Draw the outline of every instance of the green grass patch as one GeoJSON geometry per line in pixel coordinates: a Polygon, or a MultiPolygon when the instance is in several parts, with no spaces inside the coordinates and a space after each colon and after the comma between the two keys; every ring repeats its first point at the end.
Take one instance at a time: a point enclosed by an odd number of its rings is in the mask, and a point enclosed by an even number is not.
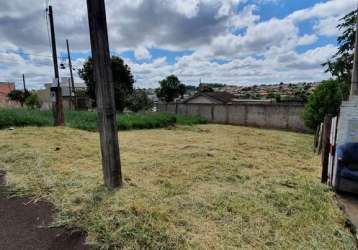
{"type": "MultiPolygon", "coordinates": [[[[162,128],[172,126],[176,124],[185,125],[203,124],[207,122],[205,118],[171,114],[167,113],[131,113],[127,114],[117,114],[117,125],[119,130],[143,129],[162,128]]],[[[0,108],[0,129],[11,127],[36,126],[40,127],[53,125],[53,117],[51,111],[46,111],[23,109],[10,109],[0,108]]],[[[68,127],[90,131],[97,131],[97,112],[81,111],[65,111],[65,125],[68,127]]]]}
{"type": "Polygon", "coordinates": [[[176,120],[177,124],[184,125],[188,125],[203,124],[207,123],[207,119],[204,118],[199,116],[190,116],[182,115],[178,114],[177,116],[176,114],[176,120]]]}
{"type": "Polygon", "coordinates": [[[54,226],[80,227],[88,233],[87,242],[96,249],[273,249],[357,249],[354,237],[345,226],[345,219],[335,202],[333,192],[320,182],[320,158],[313,154],[311,147],[313,139],[311,135],[262,129],[210,124],[212,125],[182,126],[165,129],[139,130],[119,133],[124,186],[120,189],[108,192],[103,185],[98,134],[76,129],[47,127],[43,128],[29,127],[12,130],[0,130],[0,170],[6,170],[6,182],[10,190],[16,190],[18,195],[25,195],[51,202],[55,207],[54,226]]]}

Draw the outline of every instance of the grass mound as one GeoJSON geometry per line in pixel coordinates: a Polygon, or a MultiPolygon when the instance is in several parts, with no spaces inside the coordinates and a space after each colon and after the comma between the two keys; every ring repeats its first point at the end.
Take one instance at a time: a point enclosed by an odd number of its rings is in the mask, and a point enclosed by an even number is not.
{"type": "Polygon", "coordinates": [[[7,182],[11,189],[23,194],[48,200],[55,205],[57,213],[55,220],[56,225],[70,225],[80,227],[88,232],[87,240],[92,246],[103,249],[314,249],[355,249],[355,239],[344,226],[345,220],[335,203],[332,192],[324,185],[320,184],[320,159],[311,152],[312,135],[223,125],[199,125],[191,127],[178,127],[171,129],[140,130],[120,133],[121,156],[124,187],[110,193],[103,186],[98,134],[67,128],[20,128],[0,131],[0,169],[7,171],[7,182]]]}
{"type": "MultiPolygon", "coordinates": [[[[121,114],[117,115],[117,125],[120,130],[143,129],[161,128],[176,125],[174,124],[187,125],[202,124],[208,122],[204,118],[162,113],[131,113],[129,114],[121,114]]],[[[28,126],[36,126],[40,127],[45,126],[52,126],[53,122],[52,112],[46,111],[23,109],[8,109],[0,108],[0,128],[28,126]]],[[[78,111],[65,111],[65,125],[69,127],[90,131],[97,131],[97,116],[96,112],[78,111]]]]}

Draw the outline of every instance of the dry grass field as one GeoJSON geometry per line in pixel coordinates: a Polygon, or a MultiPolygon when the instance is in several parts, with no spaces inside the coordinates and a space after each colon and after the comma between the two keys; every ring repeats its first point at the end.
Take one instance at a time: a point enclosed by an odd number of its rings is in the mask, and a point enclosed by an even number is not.
{"type": "Polygon", "coordinates": [[[29,195],[37,199],[44,199],[53,203],[57,210],[55,225],[68,225],[80,227],[88,232],[87,240],[92,246],[104,249],[123,248],[181,249],[355,249],[355,243],[351,234],[344,226],[344,219],[334,200],[333,193],[319,182],[320,169],[318,156],[313,155],[311,148],[313,137],[305,134],[222,125],[200,125],[160,129],[120,132],[121,157],[123,165],[124,187],[116,192],[106,191],[102,184],[98,134],[69,128],[39,128],[31,127],[0,131],[0,169],[7,170],[7,182],[16,195],[29,195]]]}

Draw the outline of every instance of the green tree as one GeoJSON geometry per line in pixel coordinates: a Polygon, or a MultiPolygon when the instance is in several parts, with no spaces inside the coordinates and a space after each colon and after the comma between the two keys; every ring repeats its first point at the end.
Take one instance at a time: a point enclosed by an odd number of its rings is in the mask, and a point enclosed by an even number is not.
{"type": "Polygon", "coordinates": [[[275,99],[276,97],[276,93],[272,91],[271,91],[267,94],[267,98],[270,99],[275,99]]]}
{"type": "Polygon", "coordinates": [[[164,79],[159,82],[160,86],[160,88],[156,89],[156,93],[157,97],[163,101],[167,102],[171,102],[176,98],[185,94],[185,85],[181,83],[177,76],[173,75],[170,75],[164,79]]]}
{"type": "Polygon", "coordinates": [[[149,98],[145,91],[146,90],[139,89],[135,89],[128,99],[128,107],[131,111],[136,112],[144,110],[148,110],[153,107],[153,102],[149,98]]]}
{"type": "Polygon", "coordinates": [[[187,91],[193,91],[191,92],[197,91],[198,88],[196,86],[190,85],[185,85],[186,92],[187,91]]]}
{"type": "Polygon", "coordinates": [[[328,80],[322,82],[314,91],[309,97],[304,110],[303,116],[306,126],[312,129],[316,129],[319,124],[324,121],[324,116],[327,114],[337,115],[339,112],[339,108],[343,98],[340,84],[338,80],[328,80]]]}
{"type": "MultiPolygon", "coordinates": [[[[134,79],[129,66],[120,58],[112,55],[111,61],[111,65],[113,77],[114,88],[115,102],[117,111],[122,112],[126,106],[128,102],[128,97],[132,94],[133,90],[134,79]]],[[[96,83],[94,79],[93,70],[93,62],[91,58],[87,58],[89,59],[84,63],[83,68],[78,71],[80,76],[85,82],[87,86],[87,92],[88,96],[94,100],[96,100],[96,83]]]]}
{"type": "Polygon", "coordinates": [[[31,109],[38,108],[40,107],[40,103],[38,95],[35,93],[31,93],[25,100],[25,102],[26,106],[30,108],[31,109]]]}
{"type": "Polygon", "coordinates": [[[322,65],[326,68],[326,71],[331,73],[341,84],[341,88],[344,100],[348,99],[351,81],[351,71],[353,67],[353,50],[355,41],[355,37],[357,16],[357,10],[351,12],[342,18],[339,23],[337,27],[343,33],[337,38],[338,46],[338,52],[329,60],[322,65]]]}
{"type": "Polygon", "coordinates": [[[281,95],[278,93],[271,91],[270,91],[266,97],[268,99],[275,99],[277,103],[278,102],[281,102],[281,95]]]}
{"type": "Polygon", "coordinates": [[[27,97],[31,95],[30,94],[27,90],[24,92],[20,90],[13,90],[8,94],[8,98],[13,101],[19,102],[21,106],[23,106],[27,97]]]}
{"type": "Polygon", "coordinates": [[[300,88],[294,92],[294,96],[296,101],[305,102],[303,103],[307,102],[309,94],[307,92],[304,88],[300,88]]]}

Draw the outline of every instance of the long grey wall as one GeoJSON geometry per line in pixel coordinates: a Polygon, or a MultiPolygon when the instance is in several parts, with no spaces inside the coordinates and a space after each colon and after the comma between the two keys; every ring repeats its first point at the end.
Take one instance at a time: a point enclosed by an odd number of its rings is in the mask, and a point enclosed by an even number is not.
{"type": "Polygon", "coordinates": [[[175,113],[189,115],[196,115],[207,118],[209,122],[225,124],[234,124],[238,125],[259,127],[266,128],[282,129],[294,131],[305,132],[309,131],[305,125],[301,117],[304,107],[303,105],[297,104],[266,103],[258,104],[247,103],[239,104],[230,104],[226,105],[216,104],[191,104],[171,103],[169,104],[157,104],[158,111],[171,113],[175,113]]]}

